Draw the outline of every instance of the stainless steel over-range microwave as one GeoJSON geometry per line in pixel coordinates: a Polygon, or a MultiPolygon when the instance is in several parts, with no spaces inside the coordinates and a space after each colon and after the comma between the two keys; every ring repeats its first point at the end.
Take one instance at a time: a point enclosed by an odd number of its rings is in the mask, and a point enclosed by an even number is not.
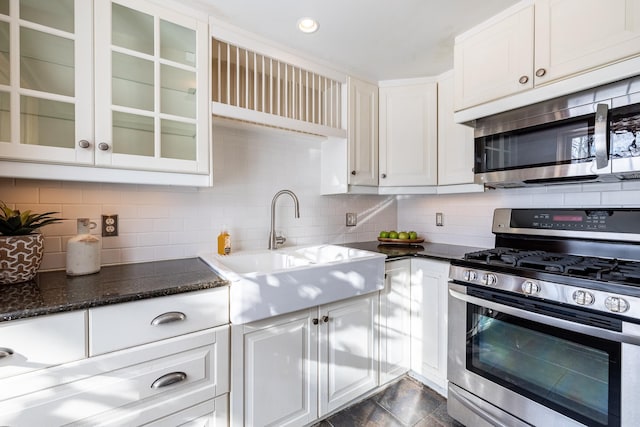
{"type": "Polygon", "coordinates": [[[640,76],[638,76],[588,90],[476,120],[474,145],[475,155],[474,168],[475,182],[490,187],[517,187],[531,185],[544,185],[571,182],[609,182],[627,179],[640,179],[640,76]]]}

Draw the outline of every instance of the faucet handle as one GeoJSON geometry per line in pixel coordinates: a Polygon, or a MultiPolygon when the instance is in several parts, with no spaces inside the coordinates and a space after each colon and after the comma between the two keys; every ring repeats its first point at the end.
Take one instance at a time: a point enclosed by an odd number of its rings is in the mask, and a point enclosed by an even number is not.
{"type": "Polygon", "coordinates": [[[275,239],[276,247],[279,245],[283,245],[286,241],[286,238],[284,236],[280,236],[276,235],[275,239]]]}

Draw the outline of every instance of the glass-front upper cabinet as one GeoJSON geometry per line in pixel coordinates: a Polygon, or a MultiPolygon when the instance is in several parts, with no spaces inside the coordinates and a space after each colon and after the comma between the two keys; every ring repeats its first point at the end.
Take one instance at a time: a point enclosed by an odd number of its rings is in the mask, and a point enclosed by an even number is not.
{"type": "Polygon", "coordinates": [[[0,158],[34,161],[43,160],[54,163],[94,163],[91,145],[93,138],[93,80],[91,23],[92,15],[91,2],[84,0],[0,0],[0,158]]]}
{"type": "Polygon", "coordinates": [[[208,139],[209,110],[207,86],[208,76],[208,23],[160,8],[144,1],[114,0],[97,0],[95,4],[96,70],[96,165],[145,170],[177,171],[195,173],[209,173],[208,139]]]}

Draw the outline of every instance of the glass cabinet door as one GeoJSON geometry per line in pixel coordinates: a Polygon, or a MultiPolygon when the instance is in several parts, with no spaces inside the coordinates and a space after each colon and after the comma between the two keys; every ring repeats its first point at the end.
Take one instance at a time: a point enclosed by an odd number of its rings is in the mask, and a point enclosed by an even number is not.
{"type": "Polygon", "coordinates": [[[209,166],[208,151],[208,91],[200,89],[207,86],[208,70],[206,61],[208,54],[208,24],[157,7],[142,1],[119,0],[115,1],[99,0],[96,4],[96,83],[96,137],[99,145],[96,154],[96,164],[123,168],[208,173],[209,166]]]}
{"type": "Polygon", "coordinates": [[[0,158],[7,158],[66,163],[93,163],[93,122],[91,20],[92,12],[91,3],[83,0],[0,0],[0,158]]]}

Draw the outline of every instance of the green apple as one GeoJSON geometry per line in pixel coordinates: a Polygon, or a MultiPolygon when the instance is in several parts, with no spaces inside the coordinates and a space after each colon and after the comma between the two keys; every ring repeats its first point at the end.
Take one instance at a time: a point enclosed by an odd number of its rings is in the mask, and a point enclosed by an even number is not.
{"type": "Polygon", "coordinates": [[[419,237],[417,237],[417,232],[413,231],[409,231],[409,239],[414,240],[415,240],[419,237]]]}
{"type": "Polygon", "coordinates": [[[388,238],[389,236],[389,232],[385,231],[381,231],[379,235],[380,238],[388,238]]]}
{"type": "Polygon", "coordinates": [[[398,238],[404,240],[410,239],[409,238],[409,233],[403,231],[399,233],[398,234],[398,238]]]}
{"type": "Polygon", "coordinates": [[[389,234],[389,238],[394,239],[398,239],[398,232],[394,231],[390,231],[389,234]]]}

